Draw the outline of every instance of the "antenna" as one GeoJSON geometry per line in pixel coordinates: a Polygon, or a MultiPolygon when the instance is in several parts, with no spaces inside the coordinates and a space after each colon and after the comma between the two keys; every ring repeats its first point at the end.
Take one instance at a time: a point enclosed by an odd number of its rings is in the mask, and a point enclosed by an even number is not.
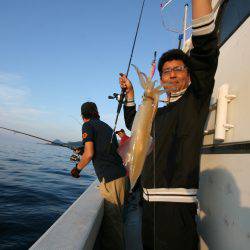
{"type": "Polygon", "coordinates": [[[182,49],[184,48],[186,40],[187,26],[187,20],[188,8],[188,4],[185,4],[184,9],[183,25],[183,32],[182,30],[183,34],[182,49]]]}
{"type": "Polygon", "coordinates": [[[160,5],[161,11],[161,13],[162,23],[164,27],[167,31],[179,34],[178,39],[178,48],[184,48],[186,40],[187,40],[187,31],[192,27],[190,26],[187,27],[188,10],[188,6],[190,6],[186,3],[184,7],[184,12],[182,26],[182,30],[180,30],[167,26],[166,22],[164,20],[163,14],[163,10],[169,6],[173,1],[174,0],[169,0],[160,5]]]}

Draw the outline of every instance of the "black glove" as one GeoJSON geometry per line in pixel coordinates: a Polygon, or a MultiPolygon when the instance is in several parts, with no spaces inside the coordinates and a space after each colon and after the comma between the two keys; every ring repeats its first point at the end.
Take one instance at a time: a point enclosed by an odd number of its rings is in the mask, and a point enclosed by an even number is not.
{"type": "Polygon", "coordinates": [[[71,171],[71,175],[75,178],[79,178],[80,176],[80,171],[82,171],[77,168],[77,163],[76,165],[71,171]]]}

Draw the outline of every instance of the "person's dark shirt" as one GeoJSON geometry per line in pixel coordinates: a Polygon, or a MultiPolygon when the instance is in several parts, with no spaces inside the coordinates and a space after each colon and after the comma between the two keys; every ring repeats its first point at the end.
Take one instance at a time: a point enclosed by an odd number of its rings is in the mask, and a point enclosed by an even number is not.
{"type": "MultiPolygon", "coordinates": [[[[192,40],[194,47],[191,51],[190,57],[191,59],[191,66],[190,71],[191,83],[181,98],[176,101],[158,109],[154,121],[155,135],[155,143],[154,150],[147,156],[142,173],[142,185],[146,188],[198,188],[199,184],[200,156],[203,138],[204,128],[209,110],[209,106],[214,84],[214,78],[217,66],[219,51],[217,45],[217,36],[216,31],[209,34],[200,36],[193,36],[192,40]]],[[[124,106],[124,116],[127,129],[131,129],[136,112],[135,106],[130,107],[124,106]]]]}
{"type": "Polygon", "coordinates": [[[117,179],[126,175],[126,171],[123,165],[121,157],[117,154],[118,143],[115,135],[113,139],[111,146],[110,143],[111,137],[113,132],[111,127],[105,123],[98,119],[90,119],[90,121],[84,123],[82,127],[82,138],[83,146],[87,142],[92,141],[94,145],[94,154],[92,159],[96,174],[100,182],[104,177],[105,182],[109,182],[113,180],[117,179]]]}

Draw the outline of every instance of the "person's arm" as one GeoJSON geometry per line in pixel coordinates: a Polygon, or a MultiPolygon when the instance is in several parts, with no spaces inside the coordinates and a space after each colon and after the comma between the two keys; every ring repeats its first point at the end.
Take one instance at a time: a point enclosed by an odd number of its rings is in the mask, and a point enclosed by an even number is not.
{"type": "Polygon", "coordinates": [[[192,28],[193,30],[192,35],[195,36],[205,35],[211,33],[214,29],[215,26],[214,21],[214,14],[212,9],[211,0],[192,0],[192,28]]]}
{"type": "Polygon", "coordinates": [[[85,145],[84,151],[81,158],[80,162],[76,164],[76,165],[71,171],[71,175],[76,178],[78,178],[81,176],[79,175],[82,169],[85,168],[92,159],[94,154],[94,145],[92,141],[88,141],[90,142],[86,142],[85,145]]]}
{"type": "Polygon", "coordinates": [[[193,20],[207,15],[211,13],[212,11],[211,0],[192,0],[192,18],[193,20]]]}
{"type": "Polygon", "coordinates": [[[217,68],[219,51],[218,48],[217,34],[215,30],[214,17],[212,9],[210,0],[192,0],[192,8],[193,12],[192,29],[193,27],[192,38],[193,48],[190,52],[191,64],[190,71],[190,75],[192,84],[195,94],[200,97],[203,97],[211,95],[213,89],[214,83],[214,78],[217,68]]]}
{"type": "Polygon", "coordinates": [[[84,153],[83,153],[80,161],[77,165],[78,170],[82,170],[92,159],[94,154],[94,143],[91,141],[89,141],[85,143],[84,153]]]}
{"type": "Polygon", "coordinates": [[[88,123],[84,123],[82,127],[82,142],[84,146],[84,151],[81,158],[80,162],[71,170],[71,175],[76,178],[79,178],[80,176],[80,172],[83,168],[87,166],[87,165],[92,159],[94,155],[94,143],[93,141],[94,133],[93,129],[89,123],[87,122],[88,123]]]}
{"type": "Polygon", "coordinates": [[[124,118],[127,129],[131,130],[133,122],[136,112],[136,106],[134,100],[134,93],[133,86],[129,79],[124,74],[120,73],[120,79],[119,77],[120,87],[126,90],[126,98],[124,108],[124,118]]]}

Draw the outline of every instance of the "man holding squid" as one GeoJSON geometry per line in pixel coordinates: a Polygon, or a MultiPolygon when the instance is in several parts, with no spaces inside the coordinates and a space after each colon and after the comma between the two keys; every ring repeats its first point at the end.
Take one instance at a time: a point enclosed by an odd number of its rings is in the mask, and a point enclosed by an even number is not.
{"type": "MultiPolygon", "coordinates": [[[[196,195],[199,185],[200,153],[202,145],[204,127],[209,110],[210,99],[212,94],[219,52],[217,45],[217,39],[214,22],[214,18],[210,0],[192,0],[192,25],[193,31],[192,38],[193,48],[188,55],[180,50],[174,49],[163,54],[159,60],[158,67],[161,83],[168,95],[168,104],[157,111],[151,133],[154,140],[154,148],[146,159],[141,176],[141,182],[143,189],[143,210],[142,227],[143,245],[144,249],[193,250],[198,249],[199,241],[195,219],[197,208],[197,202],[196,195]]],[[[120,86],[126,89],[126,103],[124,107],[124,116],[127,128],[131,129],[136,112],[133,85],[123,74],[120,78],[120,86]]]]}

